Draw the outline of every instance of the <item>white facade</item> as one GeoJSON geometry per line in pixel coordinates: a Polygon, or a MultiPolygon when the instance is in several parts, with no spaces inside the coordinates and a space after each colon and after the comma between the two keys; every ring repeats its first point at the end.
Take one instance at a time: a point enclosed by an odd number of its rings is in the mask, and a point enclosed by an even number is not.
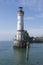
{"type": "Polygon", "coordinates": [[[24,23],[23,19],[24,13],[21,8],[20,8],[17,13],[17,21],[18,19],[17,24],[17,40],[21,40],[19,41],[24,40],[24,23]]]}
{"type": "Polygon", "coordinates": [[[18,19],[17,26],[17,30],[24,30],[24,28],[23,17],[22,15],[18,15],[18,19]]]}

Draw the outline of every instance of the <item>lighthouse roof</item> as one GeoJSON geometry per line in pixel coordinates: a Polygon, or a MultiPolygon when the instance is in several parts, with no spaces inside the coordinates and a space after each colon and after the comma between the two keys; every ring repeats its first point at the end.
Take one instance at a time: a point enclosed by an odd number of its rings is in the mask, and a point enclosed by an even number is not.
{"type": "Polygon", "coordinates": [[[19,7],[19,11],[18,9],[17,13],[21,14],[25,14],[24,13],[23,9],[22,11],[23,7],[19,7]]]}
{"type": "Polygon", "coordinates": [[[23,7],[19,7],[19,9],[23,9],[23,7]]]}

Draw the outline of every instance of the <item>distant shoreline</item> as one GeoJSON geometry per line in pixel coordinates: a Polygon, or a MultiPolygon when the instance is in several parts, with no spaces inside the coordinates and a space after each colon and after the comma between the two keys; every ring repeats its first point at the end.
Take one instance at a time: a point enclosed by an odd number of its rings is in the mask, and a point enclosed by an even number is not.
{"type": "MultiPolygon", "coordinates": [[[[33,44],[31,43],[37,43],[35,44],[39,43],[43,43],[43,41],[33,41],[33,40],[29,42],[29,43],[33,44]]],[[[7,40],[4,41],[0,41],[1,42],[14,42],[12,41],[8,41],[10,40],[6,41],[7,40]]]]}

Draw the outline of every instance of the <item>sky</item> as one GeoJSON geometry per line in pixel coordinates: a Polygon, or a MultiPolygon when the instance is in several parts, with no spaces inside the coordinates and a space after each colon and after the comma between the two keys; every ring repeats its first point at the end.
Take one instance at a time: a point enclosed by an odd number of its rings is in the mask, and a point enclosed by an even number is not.
{"type": "Polygon", "coordinates": [[[23,7],[24,15],[24,29],[27,30],[30,36],[35,36],[33,37],[39,36],[43,36],[43,0],[0,0],[0,41],[5,40],[13,40],[14,36],[15,37],[17,30],[16,31],[17,27],[17,13],[18,7],[22,6],[23,7]]]}

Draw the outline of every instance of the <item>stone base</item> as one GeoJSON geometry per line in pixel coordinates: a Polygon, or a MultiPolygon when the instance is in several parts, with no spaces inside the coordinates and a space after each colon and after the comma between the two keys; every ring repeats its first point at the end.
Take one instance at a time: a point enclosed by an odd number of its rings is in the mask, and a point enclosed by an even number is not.
{"type": "MultiPolygon", "coordinates": [[[[16,48],[26,48],[26,44],[27,45],[24,41],[14,40],[14,42],[12,43],[14,43],[13,47],[16,48]]],[[[28,46],[29,48],[29,45],[28,46]]]]}

